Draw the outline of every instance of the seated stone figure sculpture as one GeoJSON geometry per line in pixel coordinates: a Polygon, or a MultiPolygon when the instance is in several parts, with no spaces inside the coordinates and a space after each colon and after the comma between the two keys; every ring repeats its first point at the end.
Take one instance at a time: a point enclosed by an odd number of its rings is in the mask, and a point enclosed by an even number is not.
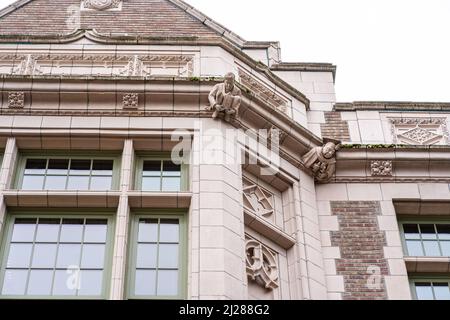
{"type": "Polygon", "coordinates": [[[336,153],[340,147],[339,142],[335,141],[327,141],[324,146],[316,147],[307,153],[303,158],[305,166],[313,171],[315,178],[318,182],[329,182],[334,174],[335,172],[335,165],[336,161],[335,159],[336,153]]]}
{"type": "Polygon", "coordinates": [[[208,109],[214,111],[212,117],[215,119],[223,112],[225,121],[229,122],[233,116],[234,118],[238,113],[241,102],[241,98],[242,94],[241,90],[235,85],[235,75],[232,73],[227,73],[225,76],[225,81],[222,83],[216,85],[211,91],[209,95],[209,99],[210,105],[208,109]]]}

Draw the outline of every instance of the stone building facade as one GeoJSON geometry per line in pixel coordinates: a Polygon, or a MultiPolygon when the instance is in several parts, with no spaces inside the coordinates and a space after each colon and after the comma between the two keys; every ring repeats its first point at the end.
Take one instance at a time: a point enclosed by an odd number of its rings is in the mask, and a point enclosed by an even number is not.
{"type": "Polygon", "coordinates": [[[334,83],[336,68],[333,64],[281,62],[279,43],[246,41],[181,0],[20,0],[0,11],[0,146],[3,154],[0,175],[0,298],[187,299],[281,299],[285,300],[370,299],[450,299],[450,166],[449,127],[450,103],[336,102],[334,83]]]}

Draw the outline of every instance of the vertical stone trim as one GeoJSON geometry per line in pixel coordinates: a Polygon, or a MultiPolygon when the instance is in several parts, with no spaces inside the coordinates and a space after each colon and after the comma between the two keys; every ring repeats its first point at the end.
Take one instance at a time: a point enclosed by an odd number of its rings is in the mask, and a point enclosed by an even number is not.
{"type": "Polygon", "coordinates": [[[348,122],[342,120],[340,112],[325,112],[325,119],[326,123],[321,125],[321,132],[323,137],[332,138],[340,141],[349,142],[351,141],[349,129],[348,122]]]}
{"type": "MultiPolygon", "coordinates": [[[[2,191],[11,188],[12,179],[14,174],[18,156],[18,150],[16,142],[16,139],[12,137],[7,139],[4,156],[1,167],[0,176],[0,190],[2,191]]],[[[6,213],[6,207],[3,195],[0,198],[0,235],[2,230],[4,220],[6,213]]]]}
{"type": "Polygon", "coordinates": [[[120,176],[120,188],[121,194],[116,219],[115,239],[113,255],[112,269],[112,273],[110,297],[111,300],[121,300],[125,298],[125,277],[127,248],[129,219],[130,211],[127,193],[132,187],[132,174],[134,159],[133,141],[129,139],[124,142],[124,147],[122,157],[120,176]]]}
{"type": "Polygon", "coordinates": [[[384,276],[389,274],[388,263],[384,256],[384,252],[383,247],[387,245],[385,232],[381,231],[378,225],[377,216],[381,215],[381,210],[379,202],[360,202],[345,201],[341,202],[331,202],[331,209],[333,214],[338,216],[339,225],[340,231],[335,231],[331,232],[331,238],[332,246],[336,246],[340,248],[341,258],[336,260],[336,267],[338,275],[344,276],[345,292],[342,296],[344,300],[383,300],[387,299],[387,294],[384,281],[384,276]]]}

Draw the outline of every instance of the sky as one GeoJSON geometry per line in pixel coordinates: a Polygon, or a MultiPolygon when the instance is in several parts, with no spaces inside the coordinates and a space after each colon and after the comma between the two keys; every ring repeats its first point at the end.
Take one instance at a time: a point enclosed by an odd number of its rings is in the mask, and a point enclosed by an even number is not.
{"type": "MultiPolygon", "coordinates": [[[[337,65],[336,89],[338,102],[367,101],[395,101],[450,102],[450,0],[254,0],[185,0],[190,4],[247,40],[277,41],[281,43],[282,60],[286,62],[327,62],[337,65]]],[[[0,8],[10,4],[14,0],[0,0],[0,8]]]]}

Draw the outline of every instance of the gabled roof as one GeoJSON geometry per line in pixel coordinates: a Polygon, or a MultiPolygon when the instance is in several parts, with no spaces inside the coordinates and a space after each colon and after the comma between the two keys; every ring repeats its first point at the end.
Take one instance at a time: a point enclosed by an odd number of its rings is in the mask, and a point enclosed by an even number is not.
{"type": "MultiPolygon", "coordinates": [[[[243,39],[206,16],[181,0],[122,0],[121,10],[82,10],[79,29],[86,30],[94,29],[101,34],[125,34],[146,37],[175,38],[216,38],[225,37],[241,47],[245,43],[243,39]]],[[[73,21],[73,8],[80,8],[82,0],[20,0],[0,11],[0,35],[50,36],[72,34],[75,30],[69,22],[73,21]]]]}

